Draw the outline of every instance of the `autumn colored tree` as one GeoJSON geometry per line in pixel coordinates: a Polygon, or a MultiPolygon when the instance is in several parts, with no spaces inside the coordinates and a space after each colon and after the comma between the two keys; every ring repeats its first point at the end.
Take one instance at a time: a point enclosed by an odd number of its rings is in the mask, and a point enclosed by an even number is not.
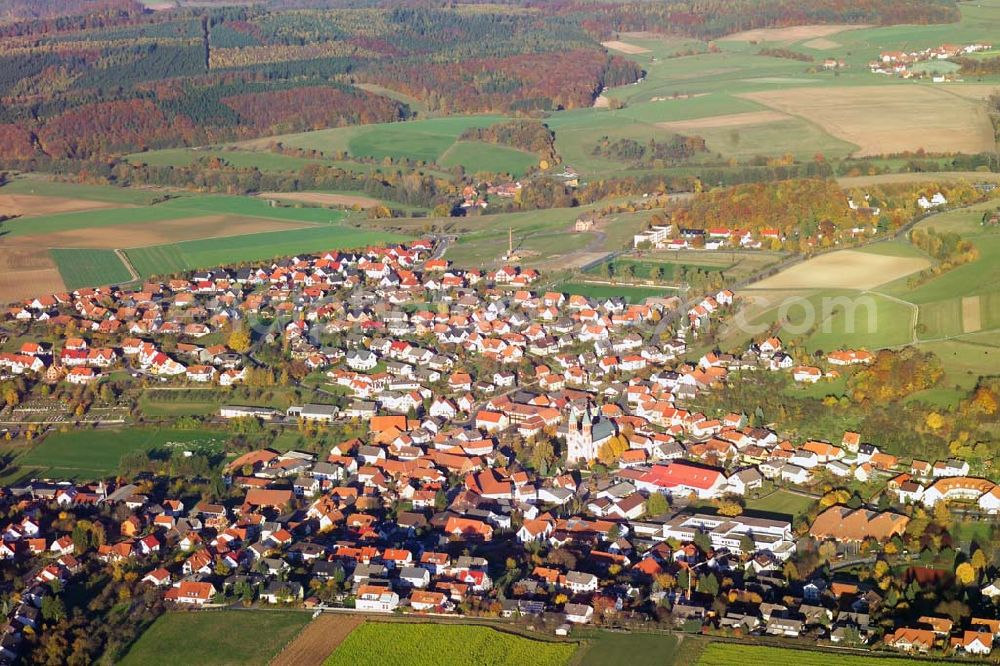
{"type": "Polygon", "coordinates": [[[628,450],[628,441],[623,437],[618,435],[611,438],[601,446],[598,452],[598,460],[603,464],[608,467],[615,465],[623,453],[628,450]]]}
{"type": "Polygon", "coordinates": [[[238,353],[245,354],[250,350],[251,342],[250,335],[246,328],[241,326],[233,330],[228,339],[228,344],[229,348],[238,353]]]}
{"type": "Polygon", "coordinates": [[[738,502],[731,500],[724,500],[719,503],[718,508],[719,515],[730,517],[740,516],[743,512],[743,507],[738,502]]]}
{"type": "Polygon", "coordinates": [[[968,562],[963,562],[957,566],[955,572],[957,582],[963,586],[967,587],[972,585],[977,579],[977,574],[973,565],[968,562]]]}

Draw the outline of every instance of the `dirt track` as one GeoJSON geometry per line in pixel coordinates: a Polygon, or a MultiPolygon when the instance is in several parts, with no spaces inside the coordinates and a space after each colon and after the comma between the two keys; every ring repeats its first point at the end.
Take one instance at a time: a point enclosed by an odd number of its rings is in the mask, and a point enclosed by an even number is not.
{"type": "Polygon", "coordinates": [[[324,613],[307,625],[271,662],[271,666],[319,666],[355,628],[364,622],[364,618],[352,614],[324,613]]]}

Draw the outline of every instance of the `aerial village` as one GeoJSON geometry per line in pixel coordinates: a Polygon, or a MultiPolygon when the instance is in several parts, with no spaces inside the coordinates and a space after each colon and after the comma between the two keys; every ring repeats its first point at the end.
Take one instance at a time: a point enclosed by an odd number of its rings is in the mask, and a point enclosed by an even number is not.
{"type": "Polygon", "coordinates": [[[883,650],[989,655],[1000,632],[994,600],[1000,595],[978,550],[956,575],[983,582],[966,603],[912,619],[889,610],[888,597],[919,598],[926,570],[914,561],[908,581],[894,581],[888,566],[914,560],[954,503],[983,518],[1000,512],[1000,486],[971,474],[965,460],[902,460],[850,431],[831,441],[788,439],[782,426],[734,410],[699,411],[699,399],[751,373],[786,373],[803,385],[873,362],[876,354],[860,349],[841,349],[804,361],[775,336],[753,341],[741,356],[711,352],[689,359],[689,346],[738,304],[728,289],[693,299],[651,298],[639,304],[538,290],[540,272],[511,264],[491,271],[459,270],[437,256],[437,240],[420,240],[404,245],[295,257],[261,266],[208,270],[135,288],[100,288],[40,296],[8,309],[6,321],[38,336],[0,359],[1,372],[32,389],[66,383],[97,387],[112,373],[167,386],[240,386],[267,368],[260,346],[277,347],[338,388],[329,399],[278,410],[259,404],[227,404],[212,417],[224,427],[312,428],[354,434],[319,452],[257,448],[226,459],[213,497],[182,497],[148,472],[81,483],[35,479],[5,489],[0,557],[16,565],[17,576],[6,584],[17,593],[0,638],[0,656],[12,660],[44,610],[89,566],[125,570],[172,606],[197,609],[237,603],[351,609],[357,612],[477,615],[510,619],[565,635],[584,624],[629,627],[629,623],[655,621],[667,628],[731,635],[757,635],[883,650]],[[745,500],[777,492],[808,499],[816,508],[804,517],[746,510],[745,500]],[[831,488],[841,481],[880,485],[878,503],[831,488]],[[221,330],[245,331],[243,342],[201,346],[198,339],[221,330]],[[868,576],[838,573],[853,562],[867,562],[868,576]],[[59,330],[61,345],[42,342],[59,330]]]}
{"type": "Polygon", "coordinates": [[[889,50],[880,52],[878,58],[869,63],[869,69],[871,73],[907,79],[926,77],[930,77],[934,83],[939,83],[956,80],[956,73],[943,68],[939,73],[932,63],[958,57],[991,51],[992,45],[986,43],[976,42],[965,45],[943,44],[939,46],[910,51],[889,50]]]}

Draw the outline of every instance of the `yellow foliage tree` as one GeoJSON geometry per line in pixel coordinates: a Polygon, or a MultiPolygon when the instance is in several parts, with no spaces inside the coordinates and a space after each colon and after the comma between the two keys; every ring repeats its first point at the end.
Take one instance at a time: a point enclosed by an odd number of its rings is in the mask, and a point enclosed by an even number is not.
{"type": "Polygon", "coordinates": [[[613,437],[603,444],[598,452],[598,460],[606,466],[610,466],[614,465],[625,451],[628,450],[628,442],[622,435],[613,437]]]}
{"type": "Polygon", "coordinates": [[[982,549],[978,549],[972,554],[971,561],[972,567],[978,572],[982,571],[988,566],[988,561],[982,549]]]}
{"type": "Polygon", "coordinates": [[[250,333],[241,327],[233,331],[230,335],[228,341],[228,346],[234,351],[238,353],[245,353],[249,351],[250,347],[250,333]]]}
{"type": "Polygon", "coordinates": [[[743,507],[738,502],[732,501],[721,501],[718,507],[719,514],[724,516],[731,517],[737,516],[743,514],[743,507]]]}
{"type": "Polygon", "coordinates": [[[933,430],[938,430],[942,428],[944,424],[944,419],[940,413],[932,412],[925,417],[925,423],[927,427],[933,430]]]}
{"type": "Polygon", "coordinates": [[[977,575],[973,565],[968,562],[964,562],[959,564],[955,572],[958,582],[964,586],[970,586],[976,579],[977,575]]]}

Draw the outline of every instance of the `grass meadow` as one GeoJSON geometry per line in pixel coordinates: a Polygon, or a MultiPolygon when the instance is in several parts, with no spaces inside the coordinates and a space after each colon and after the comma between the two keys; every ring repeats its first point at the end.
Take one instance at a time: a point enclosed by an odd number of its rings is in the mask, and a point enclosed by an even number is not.
{"type": "Polygon", "coordinates": [[[214,448],[223,441],[223,434],[196,430],[166,430],[143,428],[130,428],[118,430],[76,430],[51,434],[17,460],[16,464],[21,467],[38,469],[40,475],[81,480],[90,480],[116,473],[123,454],[136,450],[150,450],[164,447],[175,443],[196,447],[209,446],[214,448]]]}
{"type": "Polygon", "coordinates": [[[109,249],[78,249],[74,248],[62,249],[54,248],[49,251],[58,268],[66,289],[73,290],[84,287],[125,283],[131,281],[131,275],[114,251],[109,249]]]}
{"type": "Polygon", "coordinates": [[[406,240],[405,236],[379,231],[369,231],[331,225],[278,232],[269,232],[229,237],[187,241],[164,245],[128,249],[126,254],[136,271],[143,277],[174,273],[229,264],[265,260],[277,257],[342,249],[361,248],[368,245],[406,240]]]}
{"type": "Polygon", "coordinates": [[[163,195],[162,193],[152,190],[112,186],[80,184],[48,180],[34,177],[25,177],[12,179],[0,189],[0,193],[73,198],[125,205],[147,205],[163,195]]]}
{"type": "Polygon", "coordinates": [[[783,489],[779,489],[766,496],[756,499],[748,500],[745,507],[749,510],[797,517],[804,514],[814,504],[815,500],[783,489]]]}
{"type": "Polygon", "coordinates": [[[312,614],[305,612],[267,611],[240,611],[224,610],[205,612],[168,612],[158,618],[140,637],[121,661],[122,666],[137,666],[149,664],[182,664],[195,662],[204,666],[264,666],[309,623],[312,614]]]}

